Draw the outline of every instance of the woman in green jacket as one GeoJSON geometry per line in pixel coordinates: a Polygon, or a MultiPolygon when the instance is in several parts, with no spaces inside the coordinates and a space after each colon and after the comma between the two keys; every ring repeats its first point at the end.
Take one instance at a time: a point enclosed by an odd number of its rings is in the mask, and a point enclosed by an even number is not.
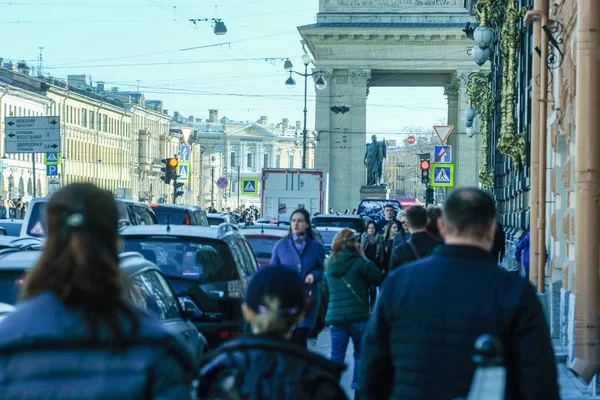
{"type": "Polygon", "coordinates": [[[369,317],[369,302],[368,289],[370,285],[377,285],[381,283],[382,277],[381,273],[374,263],[366,258],[360,243],[354,236],[354,232],[349,229],[343,229],[335,237],[332,244],[332,254],[328,261],[327,269],[324,275],[323,290],[329,301],[325,322],[330,326],[331,344],[331,361],[344,363],[347,346],[351,337],[354,347],[354,370],[352,387],[358,392],[358,373],[359,369],[358,364],[362,339],[369,317]]]}

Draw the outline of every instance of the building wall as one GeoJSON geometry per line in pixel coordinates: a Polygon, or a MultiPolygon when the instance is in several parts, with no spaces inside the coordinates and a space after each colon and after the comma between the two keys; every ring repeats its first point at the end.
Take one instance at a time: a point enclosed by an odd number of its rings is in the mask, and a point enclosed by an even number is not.
{"type": "Polygon", "coordinates": [[[33,171],[33,156],[29,154],[7,154],[4,147],[5,133],[5,117],[46,116],[48,111],[49,100],[43,96],[14,86],[0,84],[0,139],[1,169],[0,194],[6,199],[15,199],[33,195],[34,182],[36,182],[36,196],[42,196],[47,194],[47,182],[43,154],[35,154],[35,179],[33,171]]]}
{"type": "Polygon", "coordinates": [[[60,177],[62,185],[84,181],[92,182],[102,188],[115,193],[118,188],[130,188],[132,184],[132,144],[131,115],[121,108],[108,102],[91,98],[68,89],[55,86],[50,86],[47,91],[47,97],[51,100],[50,113],[60,117],[61,127],[61,159],[60,177]]]}

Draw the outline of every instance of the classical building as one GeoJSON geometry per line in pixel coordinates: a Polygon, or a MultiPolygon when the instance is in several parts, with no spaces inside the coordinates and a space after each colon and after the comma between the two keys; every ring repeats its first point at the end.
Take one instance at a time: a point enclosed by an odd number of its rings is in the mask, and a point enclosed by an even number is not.
{"type": "Polygon", "coordinates": [[[43,154],[35,154],[35,160],[31,154],[6,154],[4,146],[4,130],[6,117],[43,116],[49,115],[51,100],[45,96],[44,91],[39,82],[27,76],[28,69],[24,63],[14,64],[10,62],[6,64],[0,59],[0,157],[0,194],[6,199],[27,198],[34,195],[34,187],[36,196],[41,196],[47,193],[46,171],[43,162],[43,154]]]}
{"type": "MultiPolygon", "coordinates": [[[[199,147],[202,155],[199,161],[192,164],[191,175],[198,177],[199,193],[198,203],[205,207],[213,203],[217,208],[255,205],[260,206],[261,200],[260,183],[255,194],[247,194],[239,188],[246,177],[260,180],[262,168],[302,168],[302,129],[299,121],[292,127],[287,119],[275,124],[270,123],[265,115],[254,122],[232,120],[226,117],[219,118],[218,110],[209,110],[209,119],[203,120],[192,117],[184,118],[176,111],[172,124],[172,129],[179,129],[183,127],[192,127],[192,139],[202,144],[199,147]],[[219,188],[216,183],[219,178],[226,178],[229,184],[226,188],[219,188]]],[[[316,143],[313,132],[309,132],[307,143],[307,168],[314,168],[313,154],[316,143]]]]}
{"type": "Polygon", "coordinates": [[[467,137],[462,111],[467,107],[466,85],[462,77],[480,69],[472,60],[467,51],[474,46],[464,31],[466,23],[475,21],[471,11],[472,0],[441,0],[437,1],[417,0],[342,0],[319,0],[319,9],[315,24],[298,27],[306,50],[314,56],[316,71],[322,70],[328,83],[325,89],[316,92],[316,117],[315,130],[319,132],[319,145],[316,149],[315,165],[330,174],[330,205],[335,209],[353,208],[359,204],[361,187],[366,181],[366,170],[361,161],[365,151],[366,117],[366,98],[371,87],[433,86],[445,87],[448,98],[448,122],[455,128],[447,143],[453,146],[456,186],[476,185],[480,159],[477,155],[481,136],[467,137]],[[334,112],[338,105],[347,105],[350,109],[345,115],[334,112]],[[344,132],[349,133],[346,144],[338,143],[344,132]]]}

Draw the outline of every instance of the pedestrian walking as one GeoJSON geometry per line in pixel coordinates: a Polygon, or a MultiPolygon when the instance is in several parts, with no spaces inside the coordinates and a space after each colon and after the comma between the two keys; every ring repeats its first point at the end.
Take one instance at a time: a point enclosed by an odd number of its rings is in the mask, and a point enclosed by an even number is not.
{"type": "Polygon", "coordinates": [[[323,282],[323,291],[329,302],[325,322],[330,327],[331,345],[331,361],[343,363],[344,361],[349,340],[352,339],[354,350],[354,363],[352,387],[358,394],[359,384],[359,361],[361,350],[362,337],[369,317],[369,300],[368,291],[370,286],[380,284],[382,279],[381,272],[373,262],[367,259],[363,250],[350,229],[342,229],[334,238],[332,245],[332,254],[328,260],[323,282]]]}
{"type": "Polygon", "coordinates": [[[112,195],[88,183],[76,183],[67,186],[52,195],[46,207],[47,236],[41,257],[22,284],[21,301],[15,310],[0,323],[0,397],[8,399],[61,399],[65,400],[98,399],[124,400],[138,398],[169,399],[191,399],[192,381],[198,376],[193,360],[181,343],[162,327],[161,323],[124,300],[125,285],[119,269],[118,209],[112,195]]]}
{"type": "Polygon", "coordinates": [[[323,274],[323,266],[325,258],[325,250],[323,244],[319,241],[310,224],[310,214],[302,207],[294,211],[290,218],[290,232],[288,236],[278,241],[272,250],[271,265],[290,267],[300,274],[303,280],[308,304],[306,312],[304,317],[294,330],[293,342],[305,348],[307,347],[307,340],[310,330],[314,329],[320,306],[320,284],[323,274]]]}
{"type": "MultiPolygon", "coordinates": [[[[366,256],[366,258],[374,263],[378,269],[382,270],[384,266],[385,254],[384,242],[382,236],[379,234],[377,224],[373,221],[367,222],[366,231],[361,236],[360,245],[366,256]]],[[[375,305],[377,296],[377,286],[373,283],[369,288],[369,303],[372,309],[375,305]]]]}
{"type": "Polygon", "coordinates": [[[400,246],[393,249],[389,264],[389,270],[392,271],[400,266],[427,256],[431,254],[436,247],[443,243],[436,239],[429,234],[426,229],[427,219],[427,211],[423,208],[419,206],[413,206],[407,210],[405,217],[407,221],[407,228],[411,235],[410,239],[405,243],[400,246]]]}
{"type": "Polygon", "coordinates": [[[382,275],[385,276],[389,268],[391,258],[394,247],[394,243],[396,235],[400,233],[402,228],[399,222],[393,221],[386,226],[383,237],[384,243],[384,258],[382,270],[382,275]]]}
{"type": "MultiPolygon", "coordinates": [[[[526,279],[529,280],[530,272],[530,233],[529,228],[527,234],[519,242],[516,247],[515,255],[515,259],[518,265],[522,261],[526,279]]],[[[546,250],[545,255],[545,260],[548,261],[548,253],[546,250]]]]}
{"type": "Polygon", "coordinates": [[[200,368],[199,398],[203,400],[224,399],[252,399],[343,400],[348,399],[339,384],[344,367],[343,363],[335,363],[321,356],[308,351],[291,342],[294,327],[303,317],[306,306],[303,281],[298,273],[290,268],[269,266],[261,269],[251,278],[242,309],[245,320],[250,324],[253,335],[239,338],[227,342],[204,360],[200,368]]]}
{"type": "Polygon", "coordinates": [[[497,337],[502,344],[506,374],[506,399],[539,400],[559,400],[556,366],[548,328],[542,307],[532,286],[525,279],[499,268],[490,255],[495,233],[495,207],[493,199],[487,193],[475,188],[461,188],[448,195],[439,228],[446,243],[437,247],[431,256],[406,265],[390,273],[385,282],[378,302],[364,337],[361,362],[361,394],[364,399],[445,399],[465,397],[469,390],[475,368],[471,360],[473,344],[480,335],[487,334],[497,337]]]}
{"type": "Polygon", "coordinates": [[[441,208],[437,206],[429,206],[427,209],[427,220],[426,231],[434,238],[443,243],[443,238],[440,233],[438,226],[438,222],[441,217],[443,212],[441,208]]]}
{"type": "Polygon", "coordinates": [[[503,226],[500,222],[496,222],[496,227],[493,244],[491,252],[492,256],[497,262],[498,266],[502,265],[505,256],[506,246],[506,240],[503,226]]]}

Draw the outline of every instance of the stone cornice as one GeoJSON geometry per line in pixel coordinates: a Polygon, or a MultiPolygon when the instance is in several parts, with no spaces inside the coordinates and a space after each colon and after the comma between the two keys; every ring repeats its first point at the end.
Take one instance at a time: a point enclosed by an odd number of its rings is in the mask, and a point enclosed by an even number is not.
{"type": "Polygon", "coordinates": [[[383,44],[388,45],[391,43],[405,42],[408,44],[418,43],[419,44],[425,44],[431,42],[440,42],[438,44],[442,44],[447,45],[449,42],[453,44],[461,45],[470,44],[471,48],[474,42],[465,35],[448,33],[449,34],[418,34],[414,33],[406,34],[402,33],[392,34],[346,34],[330,33],[308,34],[305,36],[307,40],[312,40],[319,43],[329,42],[336,45],[343,44],[366,44],[370,45],[377,44],[383,44]]]}

